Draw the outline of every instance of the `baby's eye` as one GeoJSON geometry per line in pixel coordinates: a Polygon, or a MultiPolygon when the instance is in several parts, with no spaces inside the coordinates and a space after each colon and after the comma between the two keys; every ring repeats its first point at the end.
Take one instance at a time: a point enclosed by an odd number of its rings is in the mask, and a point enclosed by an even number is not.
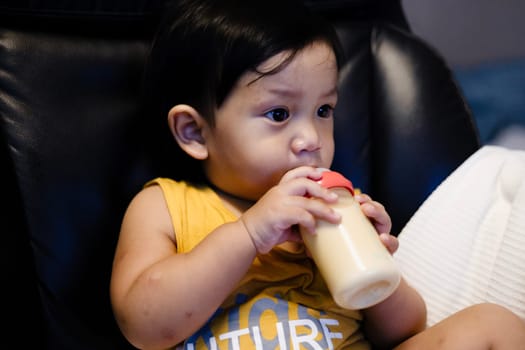
{"type": "Polygon", "coordinates": [[[327,104],[320,106],[317,112],[317,115],[322,118],[328,118],[332,115],[333,107],[327,104]]]}
{"type": "Polygon", "coordinates": [[[264,114],[267,117],[272,120],[276,122],[281,122],[287,120],[290,116],[289,112],[286,109],[282,108],[276,108],[264,114]]]}

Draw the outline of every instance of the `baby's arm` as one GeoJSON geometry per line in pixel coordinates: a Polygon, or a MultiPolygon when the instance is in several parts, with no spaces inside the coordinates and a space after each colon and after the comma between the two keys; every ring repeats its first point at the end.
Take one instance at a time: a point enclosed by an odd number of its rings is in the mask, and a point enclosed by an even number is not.
{"type": "Polygon", "coordinates": [[[208,320],[244,276],[257,253],[266,253],[274,246],[285,241],[300,239],[294,227],[300,224],[310,230],[314,230],[316,218],[336,223],[341,219],[332,209],[321,201],[309,200],[306,195],[322,198],[327,202],[335,201],[328,191],[310,179],[320,175],[313,168],[301,167],[288,172],[277,186],[272,188],[236,221],[222,225],[212,232],[189,253],[176,254],[175,234],[162,192],[158,186],[149,187],[140,192],[131,203],[124,218],[114,261],[111,285],[111,297],[116,318],[121,329],[128,340],[139,348],[166,348],[174,346],[192,334],[208,320]]]}
{"type": "Polygon", "coordinates": [[[384,301],[370,308],[363,310],[364,316],[364,329],[367,339],[374,345],[374,349],[391,349],[409,337],[420,332],[425,329],[426,321],[426,307],[424,302],[418,292],[408,285],[404,279],[401,279],[400,285],[394,293],[384,301]]]}
{"type": "Polygon", "coordinates": [[[150,349],[170,348],[185,339],[205,323],[243,276],[255,257],[256,251],[242,224],[236,222],[223,225],[218,228],[190,252],[185,254],[176,254],[173,228],[163,195],[158,186],[144,188],[132,201],[125,215],[114,261],[111,285],[111,295],[114,312],[119,325],[126,338],[136,347],[150,349]]]}
{"type": "MultiPolygon", "coordinates": [[[[369,341],[378,349],[390,349],[404,340],[424,329],[426,325],[426,307],[424,301],[417,291],[408,285],[404,279],[401,279],[400,285],[394,293],[384,301],[370,308],[363,310],[364,316],[364,330],[369,341]]],[[[392,254],[398,249],[398,242],[397,238],[389,234],[391,227],[391,220],[383,205],[370,199],[368,195],[359,195],[355,198],[361,203],[361,207],[363,211],[370,219],[378,232],[383,243],[392,254]]]]}

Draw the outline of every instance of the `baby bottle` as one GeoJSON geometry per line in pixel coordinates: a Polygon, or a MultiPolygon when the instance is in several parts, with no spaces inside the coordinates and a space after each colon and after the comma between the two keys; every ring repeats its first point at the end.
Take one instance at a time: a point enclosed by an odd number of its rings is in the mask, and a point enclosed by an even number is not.
{"type": "Polygon", "coordinates": [[[339,173],[327,169],[322,174],[322,179],[318,181],[322,186],[336,192],[339,200],[331,206],[341,215],[342,219],[339,224],[333,224],[319,219],[316,225],[316,234],[303,233],[302,237],[322,275],[336,303],[342,307],[349,309],[363,309],[374,305],[382,301],[392,294],[399,284],[400,280],[400,273],[391,254],[381,242],[375,229],[372,224],[362,211],[359,202],[354,199],[354,191],[352,183],[339,173]]]}

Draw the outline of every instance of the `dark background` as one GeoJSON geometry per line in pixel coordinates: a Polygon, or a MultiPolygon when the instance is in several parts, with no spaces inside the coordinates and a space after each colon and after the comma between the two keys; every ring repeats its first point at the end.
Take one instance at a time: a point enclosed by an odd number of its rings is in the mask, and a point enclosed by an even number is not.
{"type": "Polygon", "coordinates": [[[452,68],[471,107],[479,128],[481,140],[484,144],[496,144],[514,148],[525,149],[525,20],[525,1],[521,0],[401,0],[413,31],[434,46],[446,59],[452,68]]]}

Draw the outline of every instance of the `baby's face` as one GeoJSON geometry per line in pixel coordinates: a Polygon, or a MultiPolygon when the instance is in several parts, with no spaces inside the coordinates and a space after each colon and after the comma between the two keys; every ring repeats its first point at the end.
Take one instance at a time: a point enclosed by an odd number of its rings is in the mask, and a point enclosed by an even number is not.
{"type": "MultiPolygon", "coordinates": [[[[330,47],[323,43],[315,43],[299,52],[289,64],[278,73],[261,76],[251,72],[243,75],[221,107],[216,112],[216,125],[207,137],[209,156],[205,163],[208,178],[218,187],[225,191],[245,199],[256,200],[279,181],[284,173],[296,167],[306,165],[329,168],[331,164],[334,152],[333,127],[333,109],[337,101],[337,68],[335,56],[330,47]]],[[[262,71],[267,71],[281,63],[285,55],[279,54],[269,59],[258,68],[262,71]]]]}

